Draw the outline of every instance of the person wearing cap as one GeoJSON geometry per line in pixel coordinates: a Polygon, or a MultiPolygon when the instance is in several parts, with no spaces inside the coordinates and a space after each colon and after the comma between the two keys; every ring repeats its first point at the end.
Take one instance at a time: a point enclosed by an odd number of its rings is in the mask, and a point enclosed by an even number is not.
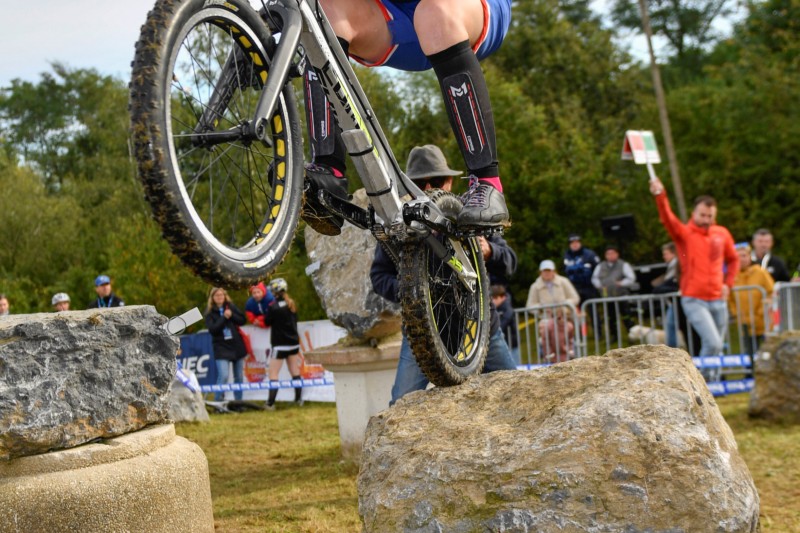
{"type": "Polygon", "coordinates": [[[766,329],[765,325],[764,306],[768,305],[774,289],[775,282],[768,270],[752,260],[752,249],[747,242],[735,244],[740,263],[740,270],[737,274],[734,287],[743,287],[736,291],[731,291],[728,301],[729,311],[732,316],[736,317],[737,321],[742,327],[741,352],[754,356],[764,339],[766,329]],[[759,290],[753,287],[761,287],[763,291],[759,290]]]}
{"type": "Polygon", "coordinates": [[[599,297],[599,293],[592,283],[591,279],[594,271],[600,261],[596,253],[592,250],[583,246],[580,235],[576,233],[571,233],[568,239],[569,243],[568,248],[564,254],[564,259],[565,275],[570,281],[577,291],[580,297],[580,303],[590,299],[599,297]]]}
{"type": "MultiPolygon", "coordinates": [[[[406,168],[406,175],[423,191],[439,189],[450,191],[452,187],[453,177],[462,173],[450,168],[442,151],[436,145],[425,145],[413,148],[409,155],[406,168]]],[[[394,385],[392,386],[390,406],[405,394],[419,390],[424,390],[428,384],[428,380],[417,364],[404,332],[394,385]]],[[[505,240],[496,233],[485,238],[479,237],[487,270],[490,275],[510,277],[516,269],[517,261],[516,255],[505,240]]],[[[370,273],[371,282],[376,293],[390,301],[398,303],[398,271],[396,265],[381,247],[377,245],[370,273]]],[[[514,370],[516,366],[499,324],[499,318],[494,306],[490,304],[490,334],[488,351],[483,373],[501,370],[514,370]]]]}
{"type": "MultiPolygon", "coordinates": [[[[288,283],[282,278],[276,278],[270,281],[268,289],[273,298],[269,305],[269,310],[264,316],[265,325],[270,326],[271,352],[269,356],[269,379],[271,383],[278,384],[280,371],[285,360],[293,381],[302,380],[302,367],[303,357],[301,353],[300,338],[297,323],[297,305],[294,299],[288,294],[288,283]]],[[[272,388],[269,392],[268,400],[265,406],[266,410],[273,410],[278,392],[278,388],[272,388]]],[[[295,386],[295,405],[303,406],[302,393],[302,387],[295,386]]]]}
{"type": "Polygon", "coordinates": [[[248,322],[257,327],[266,328],[265,317],[270,305],[274,300],[273,295],[262,281],[250,287],[250,298],[246,301],[245,310],[245,314],[248,322]]]}
{"type": "Polygon", "coordinates": [[[551,307],[561,304],[571,304],[577,309],[580,301],[580,297],[577,291],[568,278],[557,274],[554,261],[547,259],[541,262],[539,266],[540,274],[531,286],[526,303],[527,308],[547,306],[538,310],[538,329],[540,341],[547,362],[564,362],[574,355],[574,324],[568,313],[568,307],[551,307]]]}
{"type": "MultiPolygon", "coordinates": [[[[603,298],[626,296],[636,287],[636,276],[630,264],[620,258],[619,246],[610,243],[604,250],[604,260],[596,267],[592,276],[592,283],[600,292],[603,298]]],[[[629,330],[634,324],[629,315],[629,307],[626,300],[602,306],[607,310],[607,317],[609,325],[610,341],[615,343],[619,338],[617,320],[617,309],[622,316],[625,327],[629,330]]]]}
{"type": "Polygon", "coordinates": [[[56,312],[64,311],[68,311],[70,306],[70,298],[68,294],[61,292],[54,295],[51,300],[51,304],[54,308],[56,312]]]}
{"type": "Polygon", "coordinates": [[[120,307],[125,305],[124,301],[120,299],[117,295],[113,293],[110,278],[106,275],[99,275],[95,280],[95,290],[98,297],[88,305],[87,309],[98,308],[103,308],[120,307]]]}

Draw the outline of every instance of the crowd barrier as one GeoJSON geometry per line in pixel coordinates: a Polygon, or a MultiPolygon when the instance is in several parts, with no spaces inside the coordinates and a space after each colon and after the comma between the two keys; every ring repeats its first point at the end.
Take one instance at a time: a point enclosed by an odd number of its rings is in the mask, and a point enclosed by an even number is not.
{"type": "Polygon", "coordinates": [[[773,316],[773,331],[777,333],[793,330],[800,330],[800,282],[781,282],[776,284],[775,291],[775,295],[772,306],[773,316]]]}
{"type": "MultiPolygon", "coordinates": [[[[515,310],[515,325],[520,333],[518,337],[519,341],[521,363],[527,365],[537,365],[562,362],[580,355],[580,334],[577,308],[571,303],[564,304],[546,304],[515,310]]],[[[506,332],[506,338],[511,339],[510,335],[506,332]]]]}
{"type": "MultiPolygon", "coordinates": [[[[521,369],[529,369],[587,355],[599,355],[611,349],[640,344],[666,344],[684,349],[693,356],[694,364],[705,376],[714,395],[752,390],[752,362],[764,336],[800,327],[800,283],[777,284],[772,300],[761,286],[742,286],[733,288],[733,308],[728,310],[729,322],[724,332],[722,355],[700,357],[701,340],[683,315],[679,293],[616,296],[589,300],[582,304],[580,312],[571,304],[554,304],[515,309],[515,324],[518,330],[521,369]],[[562,319],[552,320],[552,315],[558,309],[562,319]],[[763,328],[756,326],[763,319],[763,328]]],[[[512,337],[506,332],[507,339],[512,337]]]]}

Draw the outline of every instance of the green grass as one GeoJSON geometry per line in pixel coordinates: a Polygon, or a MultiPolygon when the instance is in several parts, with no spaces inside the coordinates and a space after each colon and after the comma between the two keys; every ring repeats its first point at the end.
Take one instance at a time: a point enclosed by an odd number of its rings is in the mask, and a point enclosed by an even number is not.
{"type": "MultiPolygon", "coordinates": [[[[311,403],[299,408],[279,403],[277,411],[219,415],[213,415],[209,424],[177,424],[177,432],[200,446],[208,457],[216,530],[222,532],[356,532],[361,530],[355,482],[358,466],[341,460],[335,405],[325,403],[311,403]]],[[[753,476],[761,498],[761,524],[763,532],[788,533],[800,531],[800,425],[790,426],[750,420],[747,416],[748,395],[739,394],[717,400],[721,411],[734,432],[741,452],[753,476]]]]}

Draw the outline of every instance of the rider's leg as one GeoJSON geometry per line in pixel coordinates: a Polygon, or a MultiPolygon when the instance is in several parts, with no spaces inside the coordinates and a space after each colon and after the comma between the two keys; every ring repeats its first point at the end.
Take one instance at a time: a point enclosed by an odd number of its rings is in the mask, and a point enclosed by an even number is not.
{"type": "Polygon", "coordinates": [[[465,207],[458,220],[461,226],[478,226],[504,224],[508,222],[508,212],[503,196],[498,167],[494,121],[486,82],[477,57],[472,48],[485,34],[487,12],[483,0],[420,0],[414,16],[414,24],[422,50],[429,58],[440,83],[448,116],[469,172],[479,180],[471,188],[465,200],[465,207]]]}
{"type": "MultiPolygon", "coordinates": [[[[304,77],[304,91],[311,148],[312,164],[306,166],[306,176],[309,188],[301,217],[317,232],[327,235],[339,235],[344,222],[342,218],[332,214],[320,204],[316,197],[318,191],[323,189],[340,198],[348,198],[348,184],[345,176],[346,166],[346,154],[339,127],[316,71],[309,64],[304,77]]],[[[386,41],[392,42],[380,9],[374,0],[322,0],[321,4],[346,54],[354,43],[359,54],[372,54],[371,48],[386,41]]]]}

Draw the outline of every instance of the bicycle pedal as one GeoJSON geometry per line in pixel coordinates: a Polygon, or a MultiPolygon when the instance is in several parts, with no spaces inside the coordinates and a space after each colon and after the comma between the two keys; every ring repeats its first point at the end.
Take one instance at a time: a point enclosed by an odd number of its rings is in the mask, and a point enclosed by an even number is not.
{"type": "Polygon", "coordinates": [[[324,190],[317,191],[317,197],[322,205],[331,212],[342,217],[360,229],[369,229],[371,225],[370,217],[367,211],[356,205],[348,201],[335,196],[324,190]]]}

